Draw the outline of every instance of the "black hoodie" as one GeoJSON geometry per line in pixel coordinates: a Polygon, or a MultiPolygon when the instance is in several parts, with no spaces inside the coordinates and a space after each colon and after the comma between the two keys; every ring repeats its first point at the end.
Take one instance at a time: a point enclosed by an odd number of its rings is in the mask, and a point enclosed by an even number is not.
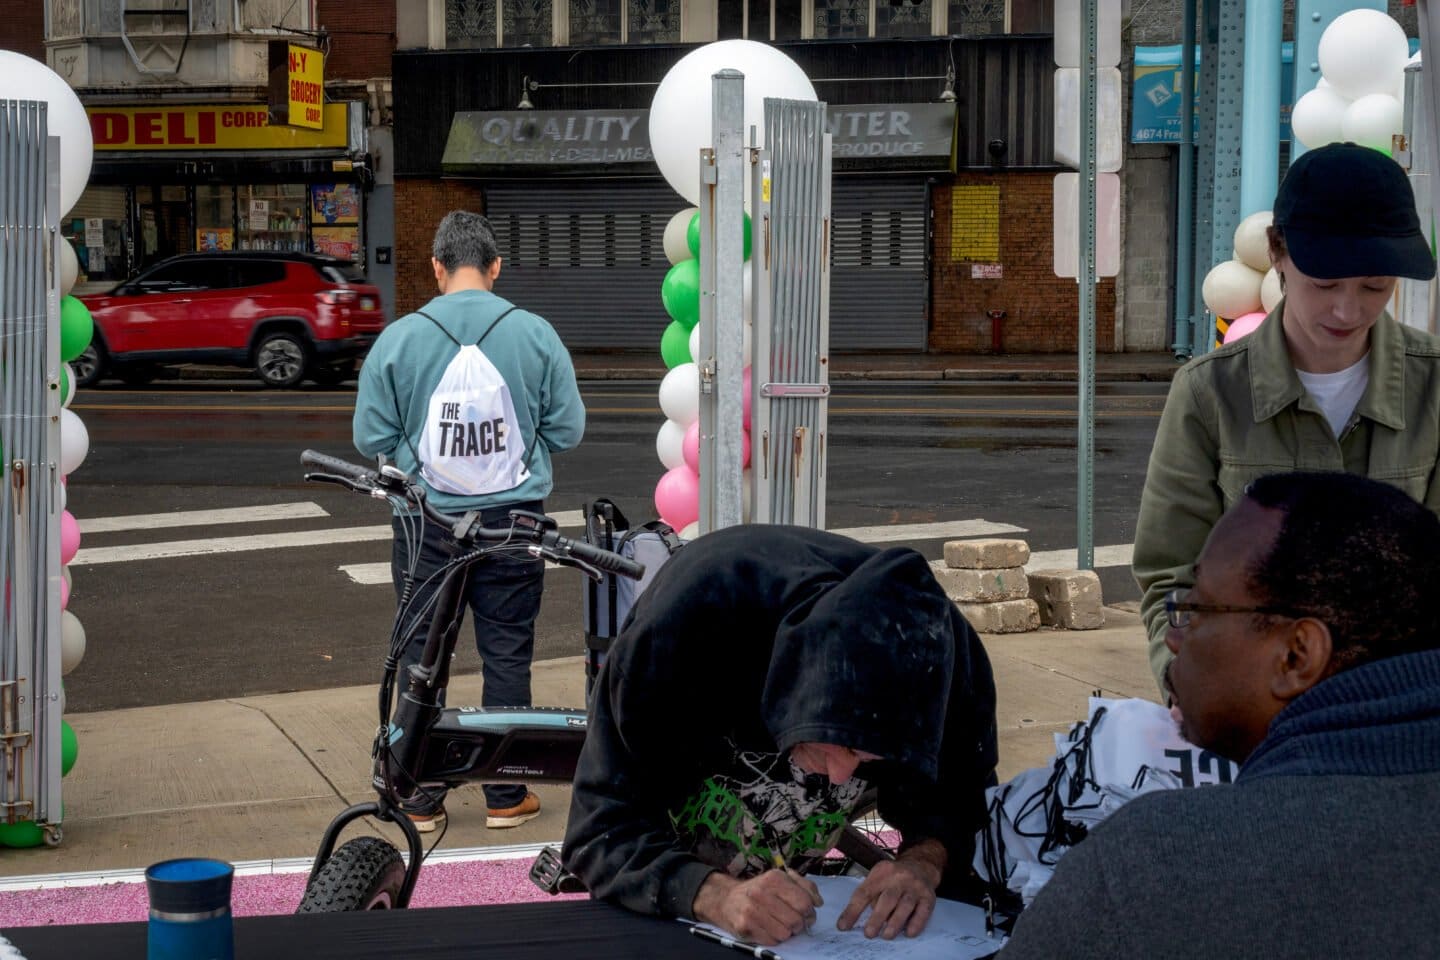
{"type": "Polygon", "coordinates": [[[586,741],[576,773],[563,857],[594,895],[643,913],[690,918],[694,896],[712,869],[746,877],[766,866],[773,846],[800,870],[826,852],[866,787],[876,788],[880,815],[901,832],[903,847],[931,837],[946,845],[951,870],[967,871],[975,832],[985,822],[984,787],[993,783],[996,760],[995,693],[989,662],[976,634],[943,593],[923,557],[911,549],[880,549],[809,528],[753,525],[718,530],[688,546],[667,563],[637,603],[597,679],[586,741]],[[799,742],[832,743],[883,757],[861,765],[852,781],[837,786],[792,767],[785,751],[799,742]]]}

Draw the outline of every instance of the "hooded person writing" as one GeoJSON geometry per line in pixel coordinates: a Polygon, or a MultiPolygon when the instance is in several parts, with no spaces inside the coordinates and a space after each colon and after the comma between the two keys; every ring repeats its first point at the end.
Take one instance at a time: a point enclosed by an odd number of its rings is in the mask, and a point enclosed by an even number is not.
{"type": "Polygon", "coordinates": [[[945,595],[922,556],[910,549],[880,549],[806,527],[736,526],[705,535],[671,559],[640,598],[597,678],[586,740],[575,777],[562,861],[597,896],[638,912],[714,923],[759,944],[778,944],[813,923],[819,892],[803,874],[824,857],[871,790],[880,816],[902,836],[897,859],[875,865],[837,921],[844,930],[862,921],[866,937],[917,936],[929,919],[940,884],[967,876],[975,833],[985,820],[984,789],[993,784],[997,756],[994,684],[988,659],[976,634],[945,595]]]}

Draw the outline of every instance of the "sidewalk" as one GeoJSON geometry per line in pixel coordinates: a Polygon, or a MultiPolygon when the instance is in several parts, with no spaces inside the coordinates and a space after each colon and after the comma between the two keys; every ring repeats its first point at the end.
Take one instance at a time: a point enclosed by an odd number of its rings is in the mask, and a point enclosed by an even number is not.
{"type": "MultiPolygon", "coordinates": [[[[944,380],[949,381],[1073,382],[1078,380],[1078,358],[1074,353],[1050,354],[844,353],[831,355],[830,381],[944,380]]],[[[571,355],[580,380],[659,380],[667,371],[657,351],[575,352],[571,355]]],[[[1098,353],[1096,360],[1096,378],[1101,382],[1169,381],[1180,366],[1169,352],[1146,352],[1138,353],[1098,353]]]]}
{"type": "MultiPolygon", "coordinates": [[[[324,827],[345,806],[374,798],[369,786],[369,752],[377,721],[375,687],[366,686],[102,712],[67,714],[79,741],[79,759],[65,782],[64,842],[58,847],[0,851],[0,878],[28,877],[83,872],[101,875],[133,871],[174,856],[216,856],[233,862],[313,857],[324,827]]],[[[998,687],[1001,778],[1046,762],[1053,754],[1052,734],[1087,716],[1087,698],[1097,689],[1110,696],[1155,698],[1156,692],[1146,661],[1144,632],[1136,613],[1107,606],[1107,626],[1093,631],[1042,630],[1026,634],[985,637],[998,687]]],[[[449,797],[450,826],[440,851],[558,841],[563,834],[569,787],[540,787],[543,815],[519,828],[495,831],[485,829],[483,795],[478,786],[459,789],[449,797]]],[[[583,704],[583,664],[580,656],[535,664],[534,697],[537,705],[583,704]]],[[[448,700],[455,705],[479,703],[479,676],[455,676],[448,700]]],[[[347,835],[375,827],[367,821],[347,835]]]]}

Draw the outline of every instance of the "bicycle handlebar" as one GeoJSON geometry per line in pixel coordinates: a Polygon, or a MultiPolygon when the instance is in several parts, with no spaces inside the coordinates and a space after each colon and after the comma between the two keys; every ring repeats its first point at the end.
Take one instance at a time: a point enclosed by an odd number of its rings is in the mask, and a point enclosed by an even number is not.
{"type": "Polygon", "coordinates": [[[307,474],[307,479],[332,478],[358,492],[400,496],[421,509],[426,518],[449,529],[460,542],[501,542],[519,539],[530,541],[538,553],[557,561],[592,567],[636,579],[644,575],[645,567],[634,560],[587,543],[562,536],[553,529],[553,521],[531,515],[512,516],[512,527],[505,529],[489,529],[467,516],[456,516],[441,512],[429,504],[421,487],[399,471],[381,473],[307,448],[300,456],[302,466],[317,468],[320,475],[307,474]]]}

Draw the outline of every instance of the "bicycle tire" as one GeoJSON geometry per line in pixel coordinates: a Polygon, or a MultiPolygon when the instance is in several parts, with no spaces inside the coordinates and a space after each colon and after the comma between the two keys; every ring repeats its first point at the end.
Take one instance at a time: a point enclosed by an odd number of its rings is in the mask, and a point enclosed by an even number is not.
{"type": "Polygon", "coordinates": [[[314,880],[307,887],[296,913],[326,913],[368,910],[396,909],[396,901],[405,877],[405,866],[397,848],[387,841],[374,837],[359,837],[346,842],[328,859],[314,880]]]}

